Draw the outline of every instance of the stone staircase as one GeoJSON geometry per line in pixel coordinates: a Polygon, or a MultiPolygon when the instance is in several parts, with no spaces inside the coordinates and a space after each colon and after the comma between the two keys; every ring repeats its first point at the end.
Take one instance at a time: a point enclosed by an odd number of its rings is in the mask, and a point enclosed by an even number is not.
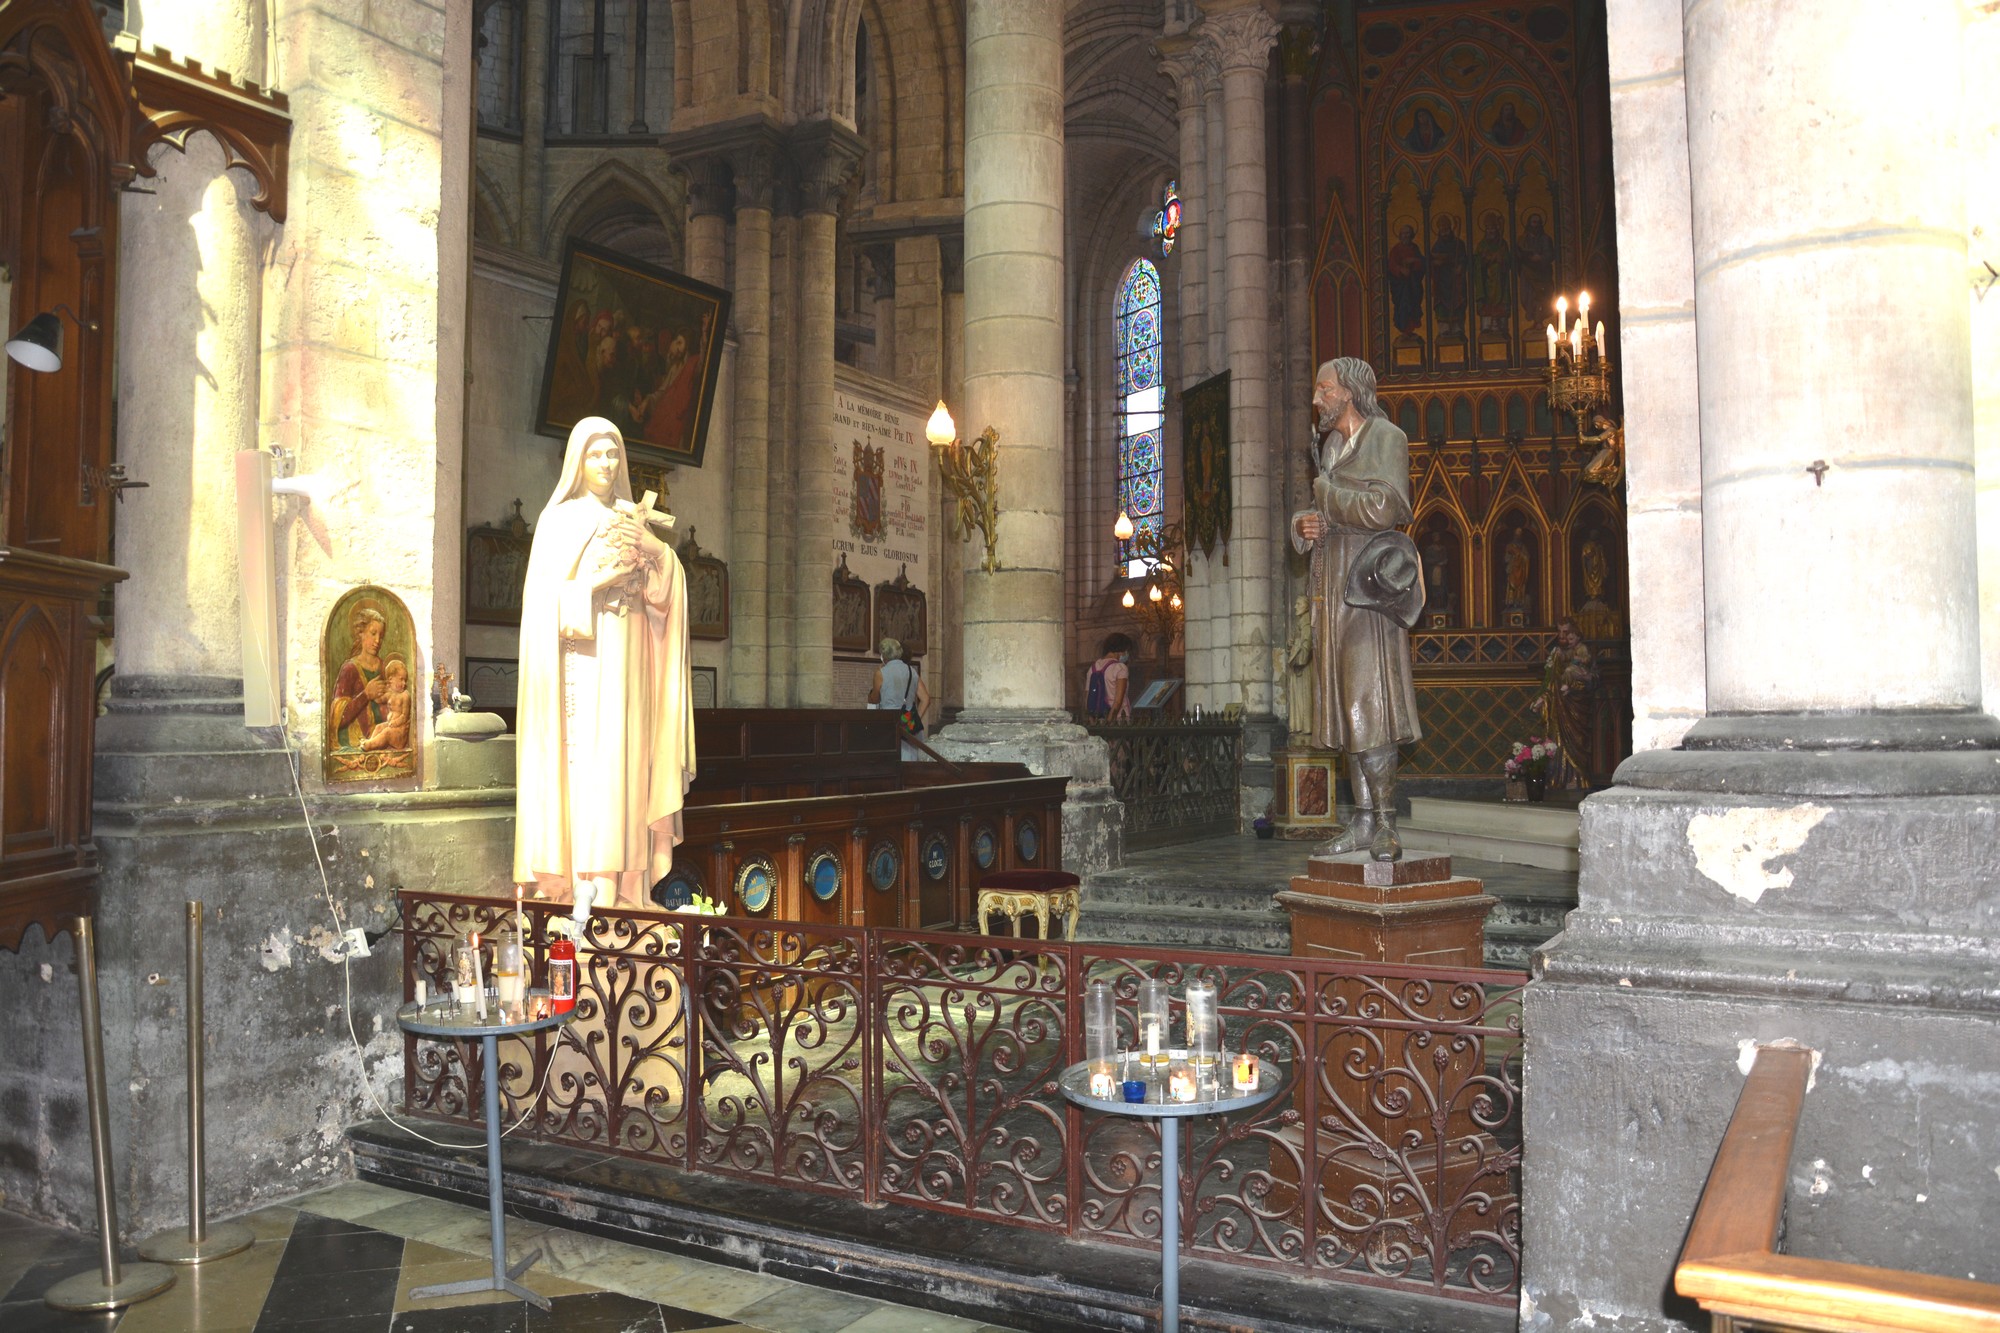
{"type": "MultiPolygon", "coordinates": [[[[1079,940],[1173,948],[1284,954],[1290,951],[1289,919],[1271,898],[1304,868],[1310,842],[1259,841],[1247,835],[1230,836],[1134,854],[1117,870],[1096,873],[1087,878],[1078,930],[1079,940]]],[[[1487,892],[1499,900],[1487,922],[1485,955],[1487,966],[1525,969],[1532,950],[1561,931],[1564,914],[1576,904],[1576,875],[1544,868],[1484,861],[1456,856],[1454,873],[1484,879],[1487,892]]]]}

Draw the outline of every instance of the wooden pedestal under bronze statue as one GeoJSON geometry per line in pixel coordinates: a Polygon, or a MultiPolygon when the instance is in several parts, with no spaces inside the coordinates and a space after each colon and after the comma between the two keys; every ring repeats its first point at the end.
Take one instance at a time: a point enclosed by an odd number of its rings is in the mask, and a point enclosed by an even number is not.
{"type": "MultiPolygon", "coordinates": [[[[1311,1088],[1302,1080],[1294,1092],[1298,1112],[1318,1124],[1316,1161],[1304,1164],[1320,1183],[1316,1192],[1324,1210],[1315,1230],[1336,1245],[1380,1256],[1430,1250],[1414,1234],[1443,1229],[1456,1247],[1495,1227],[1495,1218],[1515,1204],[1500,1145],[1480,1120],[1488,1057],[1482,1035],[1450,1031],[1455,1022],[1475,1026],[1484,1003],[1475,978],[1401,977],[1369,971],[1372,964],[1405,964],[1429,969],[1482,967],[1484,920],[1496,903],[1477,878],[1453,876],[1450,856],[1413,849],[1397,862],[1373,862],[1366,853],[1310,857],[1307,871],[1274,897],[1291,918],[1293,956],[1350,960],[1360,966],[1353,978],[1329,979],[1315,1001],[1319,1037],[1311,1088]]],[[[1271,1164],[1281,1193],[1296,1186],[1299,1167],[1290,1153],[1277,1152],[1271,1164]]]]}
{"type": "Polygon", "coordinates": [[[1274,896],[1290,917],[1293,956],[1473,969],[1483,965],[1483,921],[1496,903],[1477,879],[1452,876],[1450,855],[1410,850],[1397,862],[1373,862],[1365,851],[1309,858],[1307,875],[1293,877],[1290,888],[1274,896]]]}

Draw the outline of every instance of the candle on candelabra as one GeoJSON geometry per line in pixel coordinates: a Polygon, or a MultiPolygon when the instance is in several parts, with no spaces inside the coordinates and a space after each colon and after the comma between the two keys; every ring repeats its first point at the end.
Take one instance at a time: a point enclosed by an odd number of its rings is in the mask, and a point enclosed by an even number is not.
{"type": "Polygon", "coordinates": [[[1554,324],[1546,325],[1547,331],[1548,357],[1552,367],[1557,359],[1557,334],[1554,324]]]}
{"type": "Polygon", "coordinates": [[[1570,327],[1570,334],[1571,354],[1573,362],[1581,363],[1583,325],[1580,321],[1570,327]]]}
{"type": "Polygon", "coordinates": [[[1578,307],[1578,320],[1587,324],[1587,320],[1590,303],[1590,294],[1586,291],[1582,291],[1579,296],[1578,307]]]}
{"type": "Polygon", "coordinates": [[[1568,306],[1567,298],[1559,296],[1556,307],[1558,317],[1556,329],[1559,336],[1564,336],[1567,332],[1566,317],[1568,306]]]}
{"type": "Polygon", "coordinates": [[[1608,361],[1608,347],[1605,340],[1605,326],[1601,320],[1595,326],[1595,339],[1600,365],[1608,361]]]}

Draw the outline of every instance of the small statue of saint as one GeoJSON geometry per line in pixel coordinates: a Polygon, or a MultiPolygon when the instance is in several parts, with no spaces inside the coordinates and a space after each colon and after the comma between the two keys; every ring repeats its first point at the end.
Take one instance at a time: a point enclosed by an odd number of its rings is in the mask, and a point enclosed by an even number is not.
{"type": "Polygon", "coordinates": [[[1313,694],[1313,636],[1309,597],[1301,596],[1295,599],[1293,623],[1285,654],[1288,743],[1295,748],[1309,747],[1314,729],[1313,694]]]}
{"type": "Polygon", "coordinates": [[[1588,790],[1592,784],[1590,769],[1595,741],[1595,695],[1599,677],[1592,649],[1582,641],[1576,622],[1567,616],[1558,622],[1556,643],[1545,663],[1542,695],[1538,701],[1543,735],[1560,746],[1548,774],[1550,789],[1588,790]]]}
{"type": "Polygon", "coordinates": [[[683,798],[695,775],[686,583],[678,557],[657,532],[650,504],[633,504],[624,440],[615,424],[588,416],[572,427],[558,483],[536,526],[525,579],[521,621],[517,739],[517,809],[514,878],[541,896],[637,907],[671,867],[673,847],[682,840],[683,798]]]}

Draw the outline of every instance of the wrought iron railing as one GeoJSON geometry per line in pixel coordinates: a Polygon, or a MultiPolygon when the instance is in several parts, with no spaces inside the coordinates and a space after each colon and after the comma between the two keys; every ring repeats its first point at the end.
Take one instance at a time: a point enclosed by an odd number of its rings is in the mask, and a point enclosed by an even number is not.
{"type": "Polygon", "coordinates": [[[1113,792],[1125,806],[1123,844],[1129,851],[1171,845],[1238,831],[1243,744],[1241,725],[1237,721],[1204,719],[1153,723],[1092,724],[1088,730],[1108,743],[1113,792]]]}
{"type": "MultiPolygon", "coordinates": [[[[1157,974],[1177,989],[1199,976],[1217,984],[1229,1048],[1253,1050],[1284,1077],[1286,1090],[1256,1113],[1203,1122],[1182,1140],[1182,1252],[1191,1256],[1510,1306],[1518,1286],[1521,972],[1350,965],[1328,960],[1194,952],[613,910],[594,915],[580,960],[578,1019],[558,1036],[503,1041],[502,1086],[510,1122],[530,1110],[533,1137],[701,1172],[941,1211],[1105,1244],[1158,1245],[1159,1136],[1152,1122],[1085,1113],[1060,1097],[1056,1074],[1082,1055],[1081,994],[1092,979],[1111,982],[1129,1030],[1139,979],[1157,974]]],[[[406,986],[424,978],[438,991],[455,937],[492,931],[513,908],[505,901],[404,891],[406,986]]],[[[476,1124],[479,1050],[410,1040],[405,1058],[407,1111],[476,1124]]],[[[538,967],[550,906],[529,904],[526,923],[538,967]]]]}

